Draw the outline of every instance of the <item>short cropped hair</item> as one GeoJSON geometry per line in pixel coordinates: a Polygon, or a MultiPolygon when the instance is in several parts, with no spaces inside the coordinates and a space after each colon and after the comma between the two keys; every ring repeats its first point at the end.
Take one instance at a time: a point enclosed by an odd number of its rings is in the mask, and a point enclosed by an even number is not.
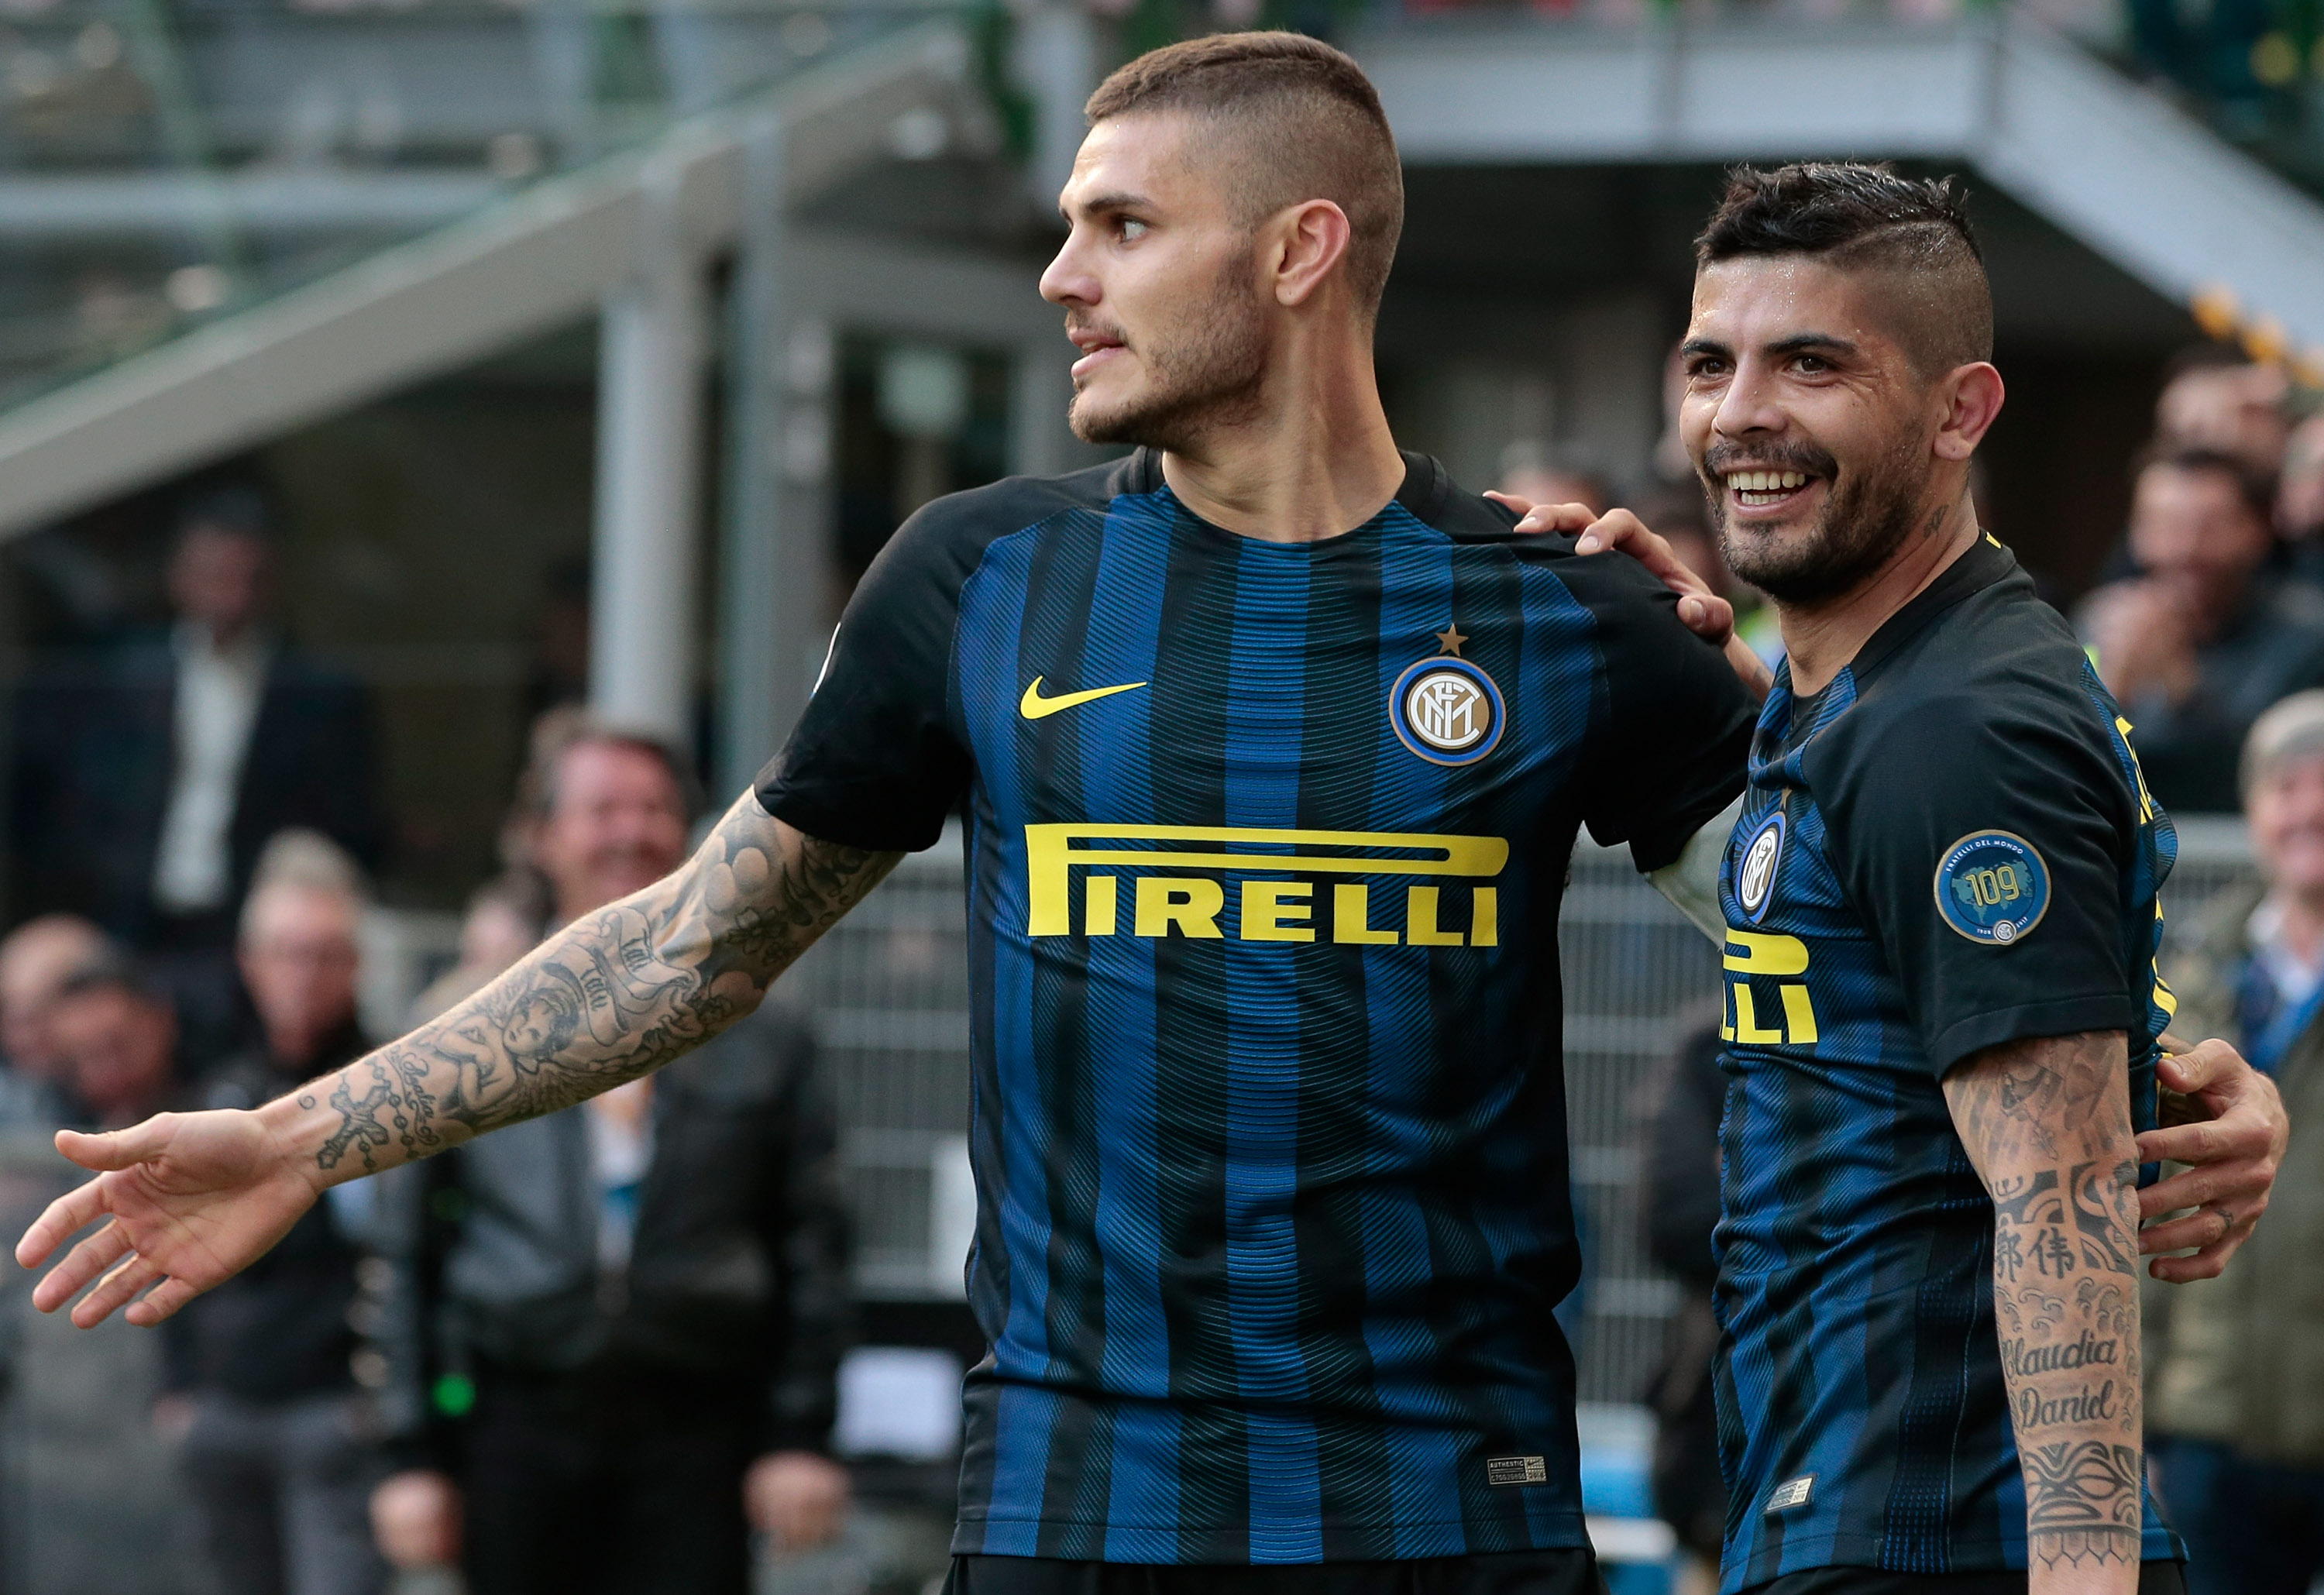
{"type": "Polygon", "coordinates": [[[2283,764],[2324,754],[2324,689],[2306,689],[2278,701],[2255,720],[2244,743],[2239,768],[2239,788],[2246,802],[2257,782],[2283,764]]]}
{"type": "Polygon", "coordinates": [[[1746,256],[1806,255],[1845,272],[1888,278],[1897,310],[1895,336],[1923,375],[1931,377],[1960,365],[1991,359],[1993,343],[1993,304],[1980,250],[1955,179],[1905,179],[1886,163],[1806,162],[1765,171],[1743,166],[1730,170],[1727,192],[1695,244],[1699,266],[1746,256]]]}
{"type": "Polygon", "coordinates": [[[2133,481],[2151,468],[2161,468],[2222,476],[2232,484],[2244,507],[2264,524],[2272,525],[2278,484],[2273,476],[2255,471],[2236,456],[2200,446],[2173,445],[2166,442],[2150,446],[2135,459],[2133,481]]]}
{"type": "Polygon", "coordinates": [[[1103,81],[1084,106],[1091,124],[1135,114],[1185,113],[1207,123],[1231,146],[1226,157],[1241,213],[1250,224],[1290,205],[1315,198],[1330,199],[1349,217],[1351,235],[1345,270],[1366,317],[1375,314],[1392,265],[1404,213],[1403,180],[1395,139],[1374,88],[1354,60],[1325,43],[1296,33],[1264,31],[1218,34],[1155,50],[1124,65],[1103,81]]]}

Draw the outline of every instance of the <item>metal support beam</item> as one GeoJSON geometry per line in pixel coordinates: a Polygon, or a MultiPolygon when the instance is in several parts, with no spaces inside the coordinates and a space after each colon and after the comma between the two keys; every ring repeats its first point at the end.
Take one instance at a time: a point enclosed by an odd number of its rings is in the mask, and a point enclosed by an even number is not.
{"type": "Polygon", "coordinates": [[[677,202],[678,173],[666,167],[648,172],[638,271],[606,296],[602,322],[589,698],[594,711],[615,723],[653,732],[680,749],[691,746],[696,655],[697,484],[701,464],[703,263],[687,245],[677,202]]]}

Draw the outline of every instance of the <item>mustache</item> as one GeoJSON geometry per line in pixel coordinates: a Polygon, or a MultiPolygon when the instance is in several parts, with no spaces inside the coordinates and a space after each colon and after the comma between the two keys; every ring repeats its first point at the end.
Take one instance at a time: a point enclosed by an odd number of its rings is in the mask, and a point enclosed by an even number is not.
{"type": "Polygon", "coordinates": [[[1719,478],[1734,470],[1748,468],[1790,470],[1831,479],[1837,475],[1837,462],[1828,451],[1812,444],[1795,441],[1748,446],[1735,443],[1718,443],[1707,449],[1701,473],[1714,487],[1719,478]]]}
{"type": "Polygon", "coordinates": [[[1120,345],[1125,348],[1130,346],[1127,332],[1119,324],[1069,313],[1065,319],[1065,331],[1069,337],[1076,334],[1092,335],[1120,345]]]}

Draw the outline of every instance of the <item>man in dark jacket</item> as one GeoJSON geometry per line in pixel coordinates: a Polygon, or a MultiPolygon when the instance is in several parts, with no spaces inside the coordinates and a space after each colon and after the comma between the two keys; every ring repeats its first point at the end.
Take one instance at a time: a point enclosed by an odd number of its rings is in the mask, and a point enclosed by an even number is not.
{"type": "Polygon", "coordinates": [[[263,503],[254,493],[227,491],[194,498],[184,507],[168,580],[175,623],[169,633],[51,667],[26,687],[16,723],[10,822],[12,908],[83,912],[147,953],[211,958],[220,972],[260,851],[278,831],[299,826],[321,832],[371,865],[381,845],[369,698],[357,680],[271,635],[263,623],[273,557],[263,503]]]}
{"type": "MultiPolygon", "coordinates": [[[[742,1595],[752,1526],[799,1544],[835,1533],[846,1498],[846,1474],[825,1457],[848,1308],[832,1117],[814,1088],[810,1036],[798,1019],[771,1006],[648,1080],[383,1177],[383,1226],[396,1265],[389,1311],[390,1412],[405,1469],[383,1484],[374,1504],[383,1549],[401,1565],[463,1559],[475,1595],[687,1590],[691,1595],[742,1595]]],[[[564,920],[591,912],[668,872],[683,854],[687,815],[678,768],[658,745],[571,717],[537,743],[531,848],[564,920]]]]}
{"type": "MultiPolygon", "coordinates": [[[[355,1378],[362,1208],[369,1186],[312,1207],[263,1262],[171,1320],[165,1330],[169,1390],[156,1413],[157,1427],[181,1434],[182,1460],[220,1585],[236,1595],[370,1595],[383,1587],[386,1571],[369,1541],[366,1499],[379,1472],[372,1399],[355,1378]]],[[[267,849],[244,909],[236,958],[263,1028],[260,1046],[224,1064],[195,1093],[200,1106],[245,1108],[265,1102],[366,1051],[355,1018],[360,890],[353,863],[319,835],[290,832],[267,849]]]]}

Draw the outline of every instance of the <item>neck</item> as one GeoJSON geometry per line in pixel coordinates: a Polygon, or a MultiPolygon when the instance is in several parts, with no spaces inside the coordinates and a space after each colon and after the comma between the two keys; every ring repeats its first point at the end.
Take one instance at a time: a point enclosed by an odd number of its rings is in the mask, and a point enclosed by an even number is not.
{"type": "Polygon", "coordinates": [[[1163,473],[1174,493],[1196,515],[1230,531],[1264,540],[1305,543],[1334,537],[1361,525],[1395,497],[1406,472],[1379,401],[1368,338],[1325,337],[1314,328],[1295,329],[1266,378],[1255,420],[1216,429],[1185,447],[1163,454],[1163,473]]]}
{"type": "Polygon", "coordinates": [[[1923,516],[1923,531],[1908,534],[1886,563],[1858,586],[1840,597],[1808,605],[1776,604],[1794,692],[1803,696],[1821,690],[1847,666],[1878,629],[1973,546],[1979,535],[1969,495],[1964,487],[1950,504],[1923,516]]]}

